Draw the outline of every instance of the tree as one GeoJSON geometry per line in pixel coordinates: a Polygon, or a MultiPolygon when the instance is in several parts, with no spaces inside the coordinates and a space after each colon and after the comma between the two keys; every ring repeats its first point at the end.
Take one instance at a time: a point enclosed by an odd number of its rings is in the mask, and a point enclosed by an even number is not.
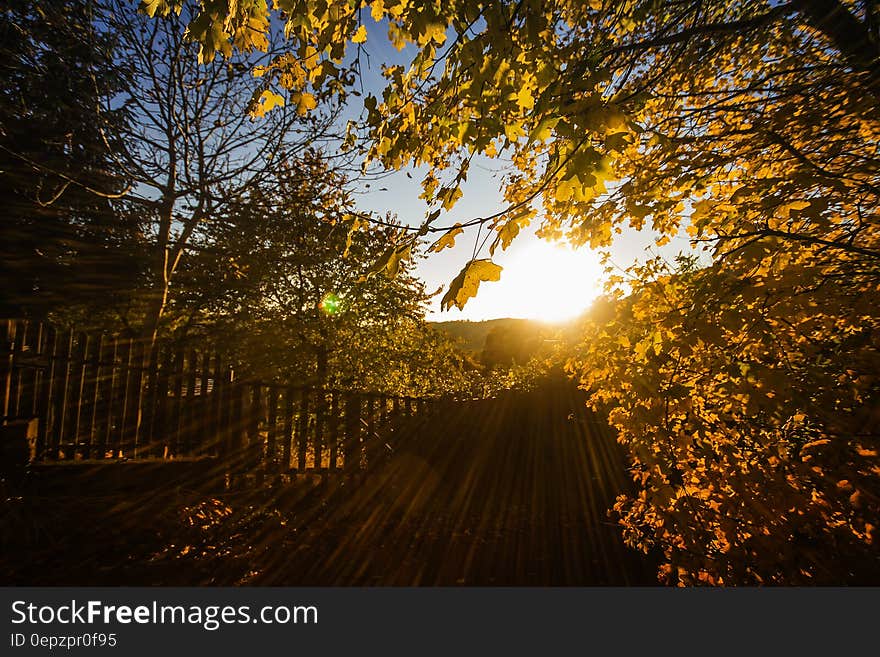
{"type": "Polygon", "coordinates": [[[99,116],[98,105],[119,91],[119,80],[114,71],[112,40],[97,32],[90,21],[95,4],[89,1],[54,1],[38,3],[3,2],[0,6],[0,158],[0,195],[5,203],[0,231],[0,272],[4,282],[0,316],[44,316],[52,310],[73,304],[93,305],[118,292],[137,275],[132,245],[139,239],[134,229],[113,210],[111,199],[124,192],[128,181],[113,166],[112,152],[119,144],[106,142],[99,128],[99,118],[118,128],[124,124],[126,114],[118,109],[99,116]]]}
{"type": "Polygon", "coordinates": [[[493,327],[486,336],[484,346],[480,356],[481,362],[491,369],[510,367],[514,365],[522,365],[538,354],[545,340],[550,333],[546,328],[537,323],[526,320],[508,320],[493,327]]]}
{"type": "MultiPolygon", "coordinates": [[[[140,316],[133,321],[142,338],[155,341],[172,291],[173,279],[198,230],[224,213],[230,203],[275,175],[273,170],[285,157],[326,136],[330,118],[305,117],[305,103],[314,108],[317,99],[292,103],[266,89],[265,83],[251,74],[251,68],[263,60],[253,56],[246,65],[198,59],[198,46],[185,38],[185,21],[192,17],[190,5],[181,6],[180,12],[152,22],[132,12],[124,0],[108,0],[96,21],[116,40],[116,63],[125,76],[125,90],[106,103],[105,112],[120,104],[130,110],[134,120],[115,134],[126,146],[117,152],[118,165],[135,183],[129,199],[140,206],[141,227],[149,242],[150,277],[140,316]]],[[[268,33],[259,40],[268,51],[278,34],[268,33]]]]}
{"type": "Polygon", "coordinates": [[[326,158],[312,149],[278,164],[274,177],[229,204],[229,212],[199,229],[195,243],[199,253],[180,270],[177,296],[168,313],[175,316],[179,334],[204,335],[236,351],[244,376],[267,380],[286,380],[315,386],[414,394],[438,394],[460,385],[461,367],[455,367],[445,341],[426,326],[423,318],[427,294],[406,263],[395,279],[363,276],[366,269],[384,250],[393,230],[384,226],[360,230],[351,211],[353,204],[343,176],[328,169],[326,158]]]}
{"type": "MultiPolygon", "coordinates": [[[[365,100],[370,159],[393,169],[411,163],[429,168],[423,184],[430,211],[410,239],[440,232],[439,249],[466,228],[490,228],[489,253],[510,243],[525,224],[541,216],[543,236],[560,236],[596,248],[606,248],[622,225],[651,226],[662,245],[684,227],[713,261],[704,271],[677,270],[656,259],[633,268],[617,284],[612,323],[587,329],[591,341],[572,369],[604,404],[632,458],[638,494],[618,505],[625,532],[634,545],[661,547],[668,559],[664,572],[678,582],[847,581],[876,570],[878,455],[876,405],[880,232],[878,228],[878,99],[880,95],[880,36],[875,3],[831,0],[681,2],[631,0],[410,3],[403,0],[375,0],[364,5],[289,0],[278,3],[289,28],[292,55],[269,65],[278,84],[297,90],[300,82],[286,71],[344,57],[347,43],[363,48],[367,5],[374,19],[387,21],[389,39],[396,45],[416,44],[412,65],[387,67],[388,89],[365,100]],[[511,162],[503,184],[507,210],[449,227],[438,220],[456,201],[475,155],[511,162]],[[831,567],[837,546],[852,559],[852,569],[831,567]],[[791,556],[792,543],[808,557],[791,556]],[[778,567],[764,561],[783,555],[778,567]]],[[[233,15],[217,12],[211,39],[201,39],[207,52],[250,46],[239,34],[243,21],[267,15],[263,1],[238,1],[233,15]]],[[[447,292],[449,303],[464,303],[481,281],[498,277],[489,259],[474,256],[447,292]]],[[[147,11],[167,12],[171,3],[149,0],[147,11]]],[[[205,1],[203,17],[218,8],[205,1]]]]}
{"type": "Polygon", "coordinates": [[[861,294],[843,282],[829,281],[810,290],[790,274],[784,277],[792,287],[787,294],[767,295],[764,287],[725,272],[723,263],[702,269],[652,261],[633,278],[631,294],[619,296],[608,313],[589,322],[580,355],[568,366],[592,394],[591,403],[610,412],[609,418],[630,454],[638,495],[619,499],[615,509],[628,542],[638,548],[661,547],[668,561],[662,572],[667,581],[687,584],[864,583],[877,580],[876,521],[880,491],[877,468],[878,353],[876,319],[850,326],[847,317],[861,316],[878,301],[876,292],[861,294]]]}
{"type": "MultiPolygon", "coordinates": [[[[732,162],[774,161],[805,170],[804,174],[859,190],[872,163],[854,156],[850,147],[871,132],[868,125],[821,133],[805,153],[797,143],[824,116],[868,119],[876,102],[878,41],[872,3],[845,5],[826,0],[770,4],[762,2],[683,3],[670,7],[652,2],[532,2],[424,4],[382,0],[368,3],[372,17],[388,21],[389,38],[399,47],[411,42],[419,47],[408,70],[396,65],[385,70],[389,84],[381,99],[365,99],[373,141],[369,157],[391,167],[426,164],[431,168],[424,181],[426,199],[448,210],[456,201],[473,155],[511,158],[515,169],[506,180],[507,211],[469,223],[491,225],[503,247],[536,212],[531,202],[541,200],[547,234],[566,230],[575,241],[599,246],[609,243],[614,226],[626,220],[640,227],[648,216],[662,236],[674,232],[689,209],[685,200],[710,193],[709,179],[732,162]],[[846,175],[834,167],[817,167],[823,152],[848,161],[846,175]],[[805,98],[820,100],[825,106],[802,110],[805,98]],[[606,195],[610,180],[623,182],[606,195]],[[441,183],[445,170],[455,177],[441,183]],[[838,113],[816,114],[831,107],[838,113]]],[[[284,2],[279,5],[288,28],[292,51],[274,59],[269,67],[279,85],[298,91],[306,79],[290,71],[332,68],[350,43],[363,47],[366,11],[341,1],[328,3],[284,2]]],[[[203,57],[253,46],[241,25],[268,25],[264,0],[237,3],[231,16],[206,1],[197,21],[203,47],[203,57]]],[[[168,13],[175,1],[153,0],[142,4],[151,13],[168,13]]],[[[434,224],[440,213],[429,213],[427,231],[452,231],[434,224]]]]}

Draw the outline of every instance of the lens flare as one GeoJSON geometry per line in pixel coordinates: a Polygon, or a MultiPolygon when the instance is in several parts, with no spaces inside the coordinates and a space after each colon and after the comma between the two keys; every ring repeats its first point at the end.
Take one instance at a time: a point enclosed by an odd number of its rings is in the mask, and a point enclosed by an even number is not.
{"type": "Polygon", "coordinates": [[[335,293],[326,293],[319,304],[319,308],[326,314],[331,315],[338,313],[341,307],[341,300],[335,293]]]}

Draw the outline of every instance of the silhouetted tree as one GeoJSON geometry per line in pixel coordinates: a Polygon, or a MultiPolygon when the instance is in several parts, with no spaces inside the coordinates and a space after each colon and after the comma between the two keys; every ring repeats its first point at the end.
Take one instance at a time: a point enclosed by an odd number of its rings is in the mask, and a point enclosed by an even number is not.
{"type": "MultiPolygon", "coordinates": [[[[296,153],[328,133],[331,117],[302,116],[297,104],[284,104],[283,97],[260,95],[265,83],[251,74],[250,67],[221,61],[202,62],[198,56],[199,46],[185,37],[186,22],[191,16],[188,2],[179,17],[174,13],[158,21],[133,12],[127,0],[107,0],[96,20],[117,42],[115,60],[124,74],[125,88],[118,96],[105,102],[105,112],[120,104],[130,109],[133,118],[116,136],[126,144],[119,152],[120,165],[135,184],[128,199],[137,205],[141,227],[148,240],[149,279],[138,315],[130,320],[144,339],[155,340],[170,297],[173,280],[197,232],[228,210],[229,204],[276,175],[276,168],[288,153],[296,153]],[[266,101],[275,105],[274,111],[264,116],[266,101]]],[[[271,55],[271,43],[267,55],[252,58],[251,65],[271,55]]]]}
{"type": "Polygon", "coordinates": [[[125,124],[125,112],[118,108],[101,110],[121,88],[115,65],[112,36],[98,32],[91,21],[94,4],[91,0],[49,0],[37,3],[3,0],[0,4],[0,200],[3,208],[0,219],[0,315],[42,316],[61,305],[103,303],[138,276],[133,257],[141,237],[134,226],[115,210],[110,200],[126,189],[127,181],[114,164],[113,151],[121,147],[115,137],[125,124]],[[114,128],[108,134],[101,126],[114,128]]]}

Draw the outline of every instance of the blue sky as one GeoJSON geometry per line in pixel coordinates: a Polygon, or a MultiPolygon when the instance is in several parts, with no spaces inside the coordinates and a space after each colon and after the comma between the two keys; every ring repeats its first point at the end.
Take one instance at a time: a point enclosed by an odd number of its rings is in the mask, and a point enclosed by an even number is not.
{"type": "MultiPolygon", "coordinates": [[[[496,251],[492,260],[504,267],[500,281],[483,284],[477,297],[469,301],[464,310],[440,311],[440,293],[433,298],[428,317],[433,320],[480,320],[498,317],[525,317],[541,319],[560,319],[584,309],[600,291],[602,281],[598,254],[585,247],[576,251],[547,243],[532,234],[537,225],[533,225],[531,231],[522,233],[506,252],[496,251]]],[[[424,219],[428,207],[419,197],[424,170],[407,169],[386,174],[382,179],[359,185],[359,209],[384,215],[390,211],[406,224],[419,225],[424,219]]],[[[498,177],[491,168],[495,163],[485,158],[472,164],[461,198],[451,211],[441,216],[438,225],[449,225],[494,213],[504,207],[498,177]]],[[[370,56],[362,59],[362,81],[364,92],[378,95],[384,86],[381,70],[382,64],[408,64],[415,51],[411,45],[399,52],[388,42],[385,24],[376,24],[365,11],[364,20],[369,35],[363,51],[370,56]]],[[[476,237],[475,230],[458,236],[455,247],[419,260],[417,271],[429,291],[445,288],[472,256],[476,237]]],[[[654,237],[651,232],[626,229],[618,236],[612,249],[612,260],[623,268],[638,258],[646,258],[646,249],[653,245],[654,237]]],[[[670,257],[689,248],[687,239],[680,237],[661,249],[654,250],[670,257]]],[[[353,98],[352,112],[360,105],[361,99],[353,98]]],[[[490,257],[486,248],[477,257],[490,257]]]]}

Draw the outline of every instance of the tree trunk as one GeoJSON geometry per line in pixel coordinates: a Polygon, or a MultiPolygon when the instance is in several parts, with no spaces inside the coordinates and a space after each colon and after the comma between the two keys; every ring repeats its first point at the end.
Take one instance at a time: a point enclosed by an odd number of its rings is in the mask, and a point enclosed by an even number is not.
{"type": "Polygon", "coordinates": [[[168,270],[168,252],[166,246],[161,246],[157,251],[157,255],[153,269],[153,285],[148,294],[146,309],[139,337],[151,349],[155,344],[158,337],[158,328],[166,306],[169,292],[170,278],[168,270]]]}
{"type": "Polygon", "coordinates": [[[317,386],[323,388],[327,385],[329,377],[329,351],[326,344],[319,344],[316,349],[316,366],[317,386]]]}

